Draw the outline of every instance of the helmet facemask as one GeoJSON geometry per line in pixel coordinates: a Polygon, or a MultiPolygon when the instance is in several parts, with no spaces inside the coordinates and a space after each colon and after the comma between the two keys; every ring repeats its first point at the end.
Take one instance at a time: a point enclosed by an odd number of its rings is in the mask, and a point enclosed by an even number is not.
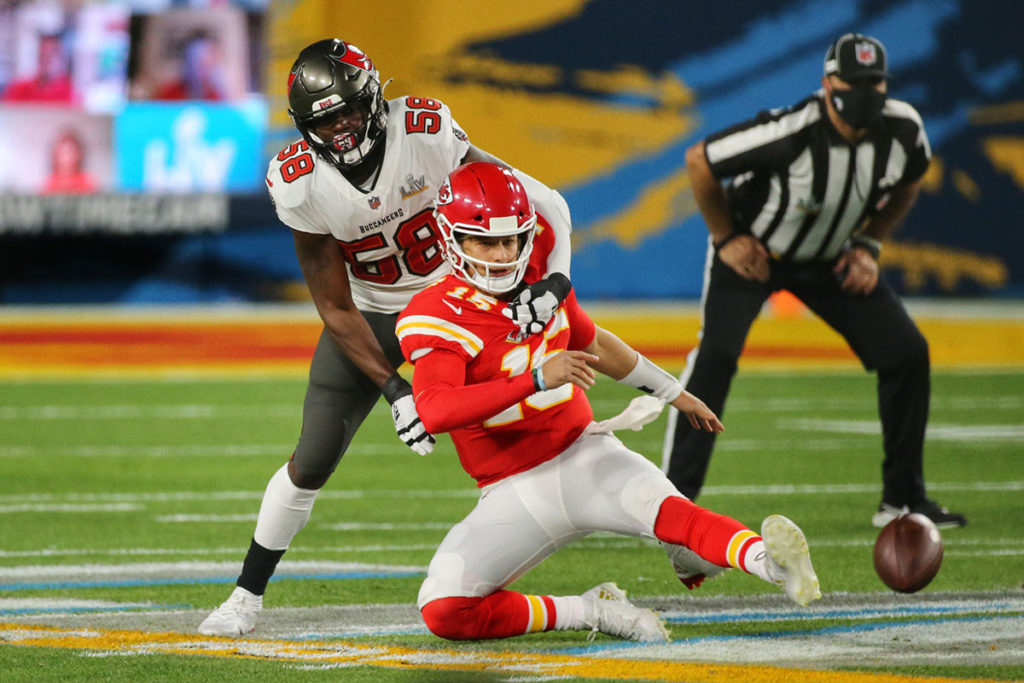
{"type": "Polygon", "coordinates": [[[533,215],[520,225],[515,216],[492,217],[487,230],[481,230],[478,226],[449,223],[445,217],[439,214],[437,220],[445,241],[445,255],[456,271],[467,281],[486,293],[498,295],[514,290],[524,277],[532,251],[537,216],[533,215]],[[461,242],[466,236],[489,237],[504,237],[516,235],[519,247],[516,259],[507,263],[492,262],[472,257],[463,250],[461,242]],[[496,271],[509,271],[499,275],[492,275],[496,271]]]}
{"type": "Polygon", "coordinates": [[[381,89],[375,81],[370,80],[358,96],[333,106],[297,125],[309,144],[322,156],[347,169],[359,165],[370,152],[381,138],[387,126],[387,112],[382,100],[381,89]],[[313,130],[338,115],[340,111],[350,107],[357,110],[362,114],[363,122],[359,128],[336,136],[330,140],[323,140],[313,130]]]}

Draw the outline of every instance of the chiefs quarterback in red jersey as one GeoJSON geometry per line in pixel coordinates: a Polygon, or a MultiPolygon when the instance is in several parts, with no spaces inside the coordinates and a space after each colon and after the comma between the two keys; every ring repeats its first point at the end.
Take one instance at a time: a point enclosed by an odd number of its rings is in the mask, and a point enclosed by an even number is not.
{"type": "Polygon", "coordinates": [[[484,491],[476,508],[449,532],[432,559],[417,601],[425,622],[433,633],[453,640],[509,637],[542,630],[592,630],[634,640],[659,641],[669,636],[656,612],[632,605],[615,583],[607,582],[575,596],[525,595],[505,588],[562,546],[598,530],[660,540],[681,579],[689,588],[731,566],[780,586],[793,601],[805,606],[821,595],[803,532],[781,514],[765,518],[759,535],[735,520],[700,507],[683,497],[649,460],[623,446],[606,423],[596,423],[585,392],[595,383],[595,370],[649,394],[656,407],[637,401],[613,422],[631,427],[654,418],[667,401],[685,415],[693,428],[719,433],[723,428],[717,416],[672,377],[587,316],[571,291],[539,332],[522,331],[507,311],[508,305],[539,271],[535,237],[545,218],[536,213],[521,183],[506,168],[480,161],[455,169],[438,191],[434,213],[453,272],[414,296],[398,319],[397,333],[405,359],[414,365],[413,392],[420,417],[429,433],[449,432],[464,467],[484,491]]]}

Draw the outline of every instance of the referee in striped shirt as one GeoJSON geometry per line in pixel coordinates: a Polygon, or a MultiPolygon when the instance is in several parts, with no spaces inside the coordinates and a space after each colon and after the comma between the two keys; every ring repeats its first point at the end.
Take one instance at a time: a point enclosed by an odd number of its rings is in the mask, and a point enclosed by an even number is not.
{"type": "MultiPolygon", "coordinates": [[[[749,329],[770,293],[787,289],[845,338],[866,369],[876,373],[884,446],[882,498],[871,522],[879,527],[906,511],[921,512],[941,527],[964,526],[967,520],[927,498],[923,475],[923,445],[929,408],[930,364],[927,342],[887,283],[879,277],[878,260],[883,242],[903,220],[915,202],[932,152],[919,114],[909,103],[887,97],[887,55],[880,41],[857,33],[838,37],[826,54],[821,90],[791,107],[769,111],[713,134],[687,150],[686,161],[692,186],[710,235],[702,298],[702,330],[681,378],[688,391],[701,398],[720,417],[749,329]]],[[[668,476],[684,495],[695,499],[704,481],[716,435],[692,429],[672,411],[667,428],[663,466],[668,476]]]]}

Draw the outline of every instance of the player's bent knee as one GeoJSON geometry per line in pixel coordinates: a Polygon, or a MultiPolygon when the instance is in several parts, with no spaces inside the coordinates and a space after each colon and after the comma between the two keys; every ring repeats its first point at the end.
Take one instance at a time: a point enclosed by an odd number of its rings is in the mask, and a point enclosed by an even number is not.
{"type": "Polygon", "coordinates": [[[480,633],[477,624],[479,617],[477,611],[484,598],[478,597],[447,597],[434,600],[421,607],[421,614],[427,628],[436,636],[453,641],[479,639],[480,633]]]}
{"type": "Polygon", "coordinates": [[[884,358],[880,359],[877,365],[877,370],[884,375],[890,375],[895,373],[904,374],[908,373],[919,375],[929,372],[930,368],[930,359],[929,346],[923,336],[918,335],[895,349],[889,349],[884,358]]]}
{"type": "Polygon", "coordinates": [[[465,567],[465,563],[462,557],[455,553],[438,553],[431,561],[426,578],[421,585],[416,604],[421,608],[430,601],[454,595],[464,595],[477,592],[466,589],[462,586],[465,567]]]}
{"type": "Polygon", "coordinates": [[[313,474],[300,472],[293,460],[288,462],[288,474],[291,481],[297,488],[312,490],[318,490],[322,488],[333,472],[313,474]]]}
{"type": "Polygon", "coordinates": [[[621,501],[623,510],[646,527],[653,528],[663,501],[669,497],[681,495],[674,485],[669,481],[661,471],[652,465],[650,471],[644,472],[635,476],[627,482],[623,488],[621,501]]]}
{"type": "Polygon", "coordinates": [[[910,356],[915,364],[927,367],[930,365],[930,352],[927,340],[919,332],[916,343],[911,348],[910,356]]]}

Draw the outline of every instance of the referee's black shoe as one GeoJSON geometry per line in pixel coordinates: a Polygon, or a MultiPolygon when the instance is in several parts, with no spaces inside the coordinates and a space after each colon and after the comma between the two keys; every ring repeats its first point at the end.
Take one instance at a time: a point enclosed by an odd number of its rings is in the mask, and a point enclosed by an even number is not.
{"type": "Polygon", "coordinates": [[[961,514],[949,511],[946,507],[940,505],[930,499],[926,498],[914,504],[899,506],[892,505],[885,502],[880,503],[878,510],[873,516],[872,521],[873,526],[881,528],[900,515],[912,513],[919,513],[925,515],[939,528],[965,527],[967,523],[966,517],[961,514]]]}

